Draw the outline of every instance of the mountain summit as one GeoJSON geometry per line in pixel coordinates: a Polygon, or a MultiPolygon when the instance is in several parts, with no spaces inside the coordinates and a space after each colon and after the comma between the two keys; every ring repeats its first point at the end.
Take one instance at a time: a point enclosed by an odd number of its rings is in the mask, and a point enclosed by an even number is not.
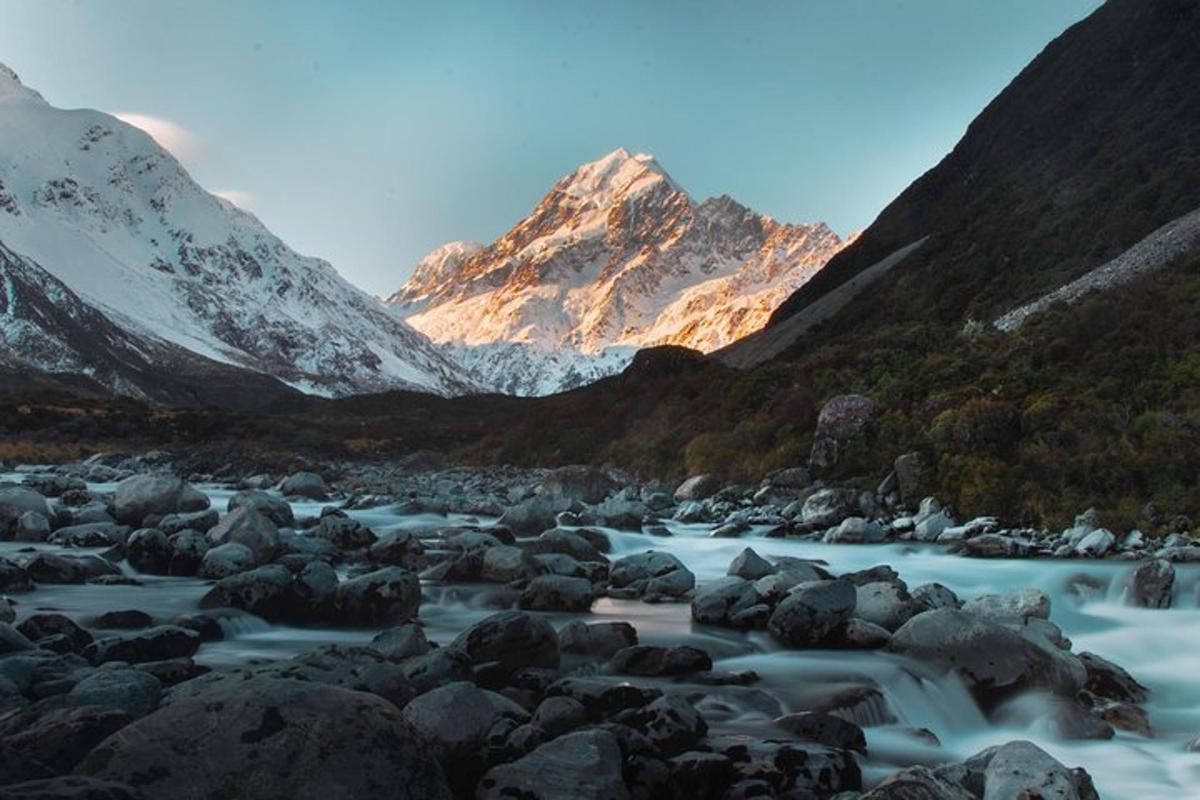
{"type": "Polygon", "coordinates": [[[408,282],[386,301],[396,314],[435,341],[448,344],[478,380],[496,389],[521,394],[543,394],[568,388],[622,369],[637,348],[670,343],[709,352],[761,327],[779,302],[810,278],[845,243],[824,224],[784,224],[752,211],[726,196],[695,202],[648,153],[632,155],[621,147],[559,179],[530,215],[489,246],[455,243],[439,248],[422,260],[408,282]]]}

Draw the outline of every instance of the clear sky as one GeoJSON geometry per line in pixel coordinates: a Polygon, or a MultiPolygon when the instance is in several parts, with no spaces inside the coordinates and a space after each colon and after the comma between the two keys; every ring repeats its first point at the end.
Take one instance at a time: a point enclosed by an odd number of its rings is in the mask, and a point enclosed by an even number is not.
{"type": "Polygon", "coordinates": [[[0,0],[0,58],[53,104],[137,115],[173,149],[201,184],[246,206],[295,249],[329,259],[345,276],[369,291],[386,294],[398,287],[424,252],[453,238],[490,241],[526,214],[560,175],[617,147],[649,152],[696,198],[725,193],[783,221],[825,220],[842,234],[866,226],[890,199],[949,150],[978,111],[1053,37],[1100,5],[1099,0],[630,0],[508,0],[399,2],[275,0],[0,0]]]}

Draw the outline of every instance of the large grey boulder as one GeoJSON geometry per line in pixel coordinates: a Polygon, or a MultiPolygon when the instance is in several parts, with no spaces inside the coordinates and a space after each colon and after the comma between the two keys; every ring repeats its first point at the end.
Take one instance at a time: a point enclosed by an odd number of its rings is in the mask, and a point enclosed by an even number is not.
{"type": "Polygon", "coordinates": [[[606,622],[590,624],[575,620],[562,627],[558,633],[560,652],[600,659],[608,659],[621,649],[638,644],[638,637],[635,628],[627,622],[606,622]]]}
{"type": "Polygon", "coordinates": [[[736,576],[730,576],[703,585],[696,591],[691,603],[691,616],[696,622],[740,629],[761,627],[771,612],[771,608],[752,582],[736,576]]]}
{"type": "Polygon", "coordinates": [[[233,543],[243,545],[253,553],[257,563],[267,563],[274,557],[279,547],[279,535],[277,525],[264,514],[250,506],[243,506],[231,512],[206,534],[212,547],[233,543]]]}
{"type": "Polygon", "coordinates": [[[604,471],[591,466],[573,465],[552,470],[542,481],[539,488],[542,494],[590,504],[600,503],[619,487],[617,483],[604,471]]]}
{"type": "Polygon", "coordinates": [[[685,479],[675,490],[673,496],[675,502],[698,501],[706,499],[716,493],[721,487],[720,481],[716,476],[709,474],[698,474],[685,479]]]}
{"type": "Polygon", "coordinates": [[[166,535],[160,530],[153,528],[135,530],[127,540],[125,546],[125,556],[130,565],[139,572],[158,575],[167,574],[172,558],[172,551],[166,535]]]}
{"type": "Polygon", "coordinates": [[[189,657],[195,654],[201,643],[201,636],[193,630],[173,625],[161,625],[118,635],[97,639],[85,649],[84,656],[94,664],[116,661],[139,663],[189,657]]]}
{"type": "Polygon", "coordinates": [[[1016,592],[1005,594],[984,594],[967,601],[961,606],[963,611],[986,618],[1000,621],[1034,619],[1049,619],[1051,607],[1050,597],[1043,591],[1032,588],[1024,588],[1016,592]]]}
{"type": "Polygon", "coordinates": [[[497,663],[511,671],[526,667],[558,668],[560,655],[557,635],[552,625],[542,617],[520,611],[504,611],[487,617],[464,630],[449,646],[466,653],[474,664],[497,663]]]}
{"type": "Polygon", "coordinates": [[[926,609],[920,603],[914,600],[902,583],[887,581],[872,581],[856,587],[856,603],[853,617],[879,626],[890,632],[895,631],[917,613],[926,609]]]}
{"type": "Polygon", "coordinates": [[[595,599],[593,584],[586,578],[557,575],[540,575],[532,580],[522,592],[518,600],[520,608],[543,611],[561,611],[584,612],[589,611],[595,599]]]}
{"type": "Polygon", "coordinates": [[[932,662],[957,672],[980,701],[994,702],[1017,691],[1033,688],[1043,688],[1065,697],[1073,697],[1084,685],[1086,672],[1078,657],[1058,647],[1029,629],[1018,628],[956,609],[945,608],[924,612],[913,617],[896,631],[890,644],[890,650],[921,660],[932,662]]]}
{"type": "Polygon", "coordinates": [[[727,570],[727,575],[734,576],[750,581],[754,581],[777,572],[778,568],[763,558],[751,548],[747,547],[731,562],[727,570]]]}
{"type": "Polygon", "coordinates": [[[827,401],[819,413],[809,462],[812,469],[819,470],[828,469],[836,465],[850,447],[864,438],[874,416],[874,403],[865,396],[852,394],[833,397],[827,401]]]}
{"type": "Polygon", "coordinates": [[[842,520],[839,524],[824,535],[824,541],[828,543],[845,543],[850,544],[875,543],[883,541],[887,535],[887,530],[880,522],[859,517],[850,517],[842,520]]]}
{"type": "Polygon", "coordinates": [[[477,790],[477,800],[510,800],[514,798],[527,798],[539,800],[627,800],[630,796],[623,780],[621,748],[613,734],[602,729],[590,729],[567,734],[545,743],[529,754],[513,762],[494,767],[486,773],[477,790]]]}
{"type": "Polygon", "coordinates": [[[12,782],[44,779],[70,772],[91,749],[112,734],[132,721],[131,716],[115,708],[89,706],[77,708],[27,709],[17,713],[0,716],[0,786],[0,796],[8,800],[22,795],[10,792],[12,782]]]}
{"type": "Polygon", "coordinates": [[[93,671],[73,686],[67,696],[67,701],[76,706],[98,706],[118,710],[132,717],[139,717],[150,713],[158,705],[162,691],[162,685],[158,678],[142,670],[129,668],[104,668],[93,671]]]}
{"type": "Polygon", "coordinates": [[[119,523],[139,526],[147,516],[200,511],[207,509],[210,503],[206,496],[177,477],[169,475],[144,474],[132,476],[117,484],[114,501],[115,515],[119,523]]]}
{"type": "MultiPolygon", "coordinates": [[[[230,607],[244,610],[270,620],[278,620],[286,617],[290,609],[292,574],[286,567],[278,564],[271,564],[231,575],[221,579],[200,601],[201,608],[213,608],[230,607]]],[[[206,555],[206,565],[209,556],[223,548],[215,548],[206,555]]],[[[224,545],[228,547],[241,545],[224,545]]]]}
{"type": "Polygon", "coordinates": [[[450,800],[450,791],[435,758],[390,702],[374,695],[298,681],[258,678],[175,702],[118,732],[91,751],[75,771],[79,774],[136,784],[145,800],[174,800],[186,786],[186,796],[195,800],[223,800],[230,797],[287,797],[299,800],[350,800],[381,795],[408,800],[450,800]]]}
{"type": "Polygon", "coordinates": [[[536,495],[506,509],[497,522],[498,525],[506,527],[518,535],[532,535],[554,528],[556,523],[556,518],[559,513],[568,510],[574,505],[574,501],[564,497],[552,495],[536,495]]]}
{"type": "Polygon", "coordinates": [[[469,682],[461,681],[446,685],[420,695],[407,704],[402,712],[402,717],[433,749],[436,756],[445,764],[476,757],[490,729],[502,717],[525,723],[530,717],[529,713],[512,701],[496,693],[484,690],[469,682]]]}
{"type": "Polygon", "coordinates": [[[1171,607],[1173,589],[1175,580],[1175,568],[1170,562],[1163,559],[1155,559],[1141,564],[1132,574],[1127,598],[1132,605],[1148,608],[1162,609],[1171,607]]]}
{"type": "Polygon", "coordinates": [[[253,508],[271,519],[279,527],[291,527],[294,523],[294,515],[289,503],[282,498],[264,491],[251,489],[237,492],[228,500],[227,511],[232,512],[242,508],[253,508]]]}
{"type": "Polygon", "coordinates": [[[257,562],[254,552],[248,547],[239,543],[230,542],[204,550],[197,573],[202,577],[213,579],[221,579],[241,573],[253,568],[257,562]]]}
{"type": "Polygon", "coordinates": [[[46,498],[36,491],[25,487],[10,486],[0,489],[0,535],[10,532],[16,525],[21,516],[27,513],[37,514],[47,520],[53,519],[53,513],[46,498]]]}
{"type": "Polygon", "coordinates": [[[327,496],[327,489],[324,479],[318,474],[311,472],[297,472],[284,479],[280,485],[280,491],[285,495],[302,497],[314,500],[325,500],[327,496]]]}
{"type": "Polygon", "coordinates": [[[665,599],[685,597],[695,587],[695,575],[673,554],[660,551],[648,551],[619,559],[611,565],[609,576],[611,595],[625,597],[642,597],[652,599],[665,599]]]}
{"type": "Polygon", "coordinates": [[[1057,800],[1087,800],[1080,795],[1078,778],[1062,764],[1031,742],[1019,740],[1009,742],[994,749],[989,753],[979,755],[968,761],[985,760],[983,800],[1010,800],[1014,798],[1039,797],[1057,800]]]}
{"type": "Polygon", "coordinates": [[[386,567],[343,582],[337,587],[336,602],[338,617],[343,624],[368,626],[395,625],[408,621],[416,617],[420,606],[421,592],[419,579],[415,574],[399,567],[386,567]]]}
{"type": "Polygon", "coordinates": [[[849,581],[841,579],[801,583],[793,588],[774,610],[768,622],[768,629],[773,636],[784,644],[794,647],[810,647],[829,643],[832,637],[852,615],[857,599],[855,586],[849,581]]]}
{"type": "Polygon", "coordinates": [[[806,498],[804,502],[800,513],[802,522],[815,527],[824,527],[836,525],[853,514],[853,498],[850,492],[840,489],[821,489],[806,498]]]}

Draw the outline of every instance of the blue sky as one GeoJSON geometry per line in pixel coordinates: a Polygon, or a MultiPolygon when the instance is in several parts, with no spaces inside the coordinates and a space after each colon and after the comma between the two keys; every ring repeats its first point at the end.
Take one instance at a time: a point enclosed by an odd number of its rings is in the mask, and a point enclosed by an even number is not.
{"type": "Polygon", "coordinates": [[[975,115],[1052,38],[1100,5],[1099,0],[725,0],[406,2],[271,0],[207,0],[201,3],[146,0],[0,0],[0,58],[55,105],[143,115],[206,188],[230,193],[297,250],[326,258],[357,285],[380,294],[395,290],[425,251],[452,239],[492,240],[530,210],[558,176],[619,146],[650,152],[696,198],[725,193],[783,221],[825,220],[842,233],[866,226],[890,199],[949,150],[975,115]]]}

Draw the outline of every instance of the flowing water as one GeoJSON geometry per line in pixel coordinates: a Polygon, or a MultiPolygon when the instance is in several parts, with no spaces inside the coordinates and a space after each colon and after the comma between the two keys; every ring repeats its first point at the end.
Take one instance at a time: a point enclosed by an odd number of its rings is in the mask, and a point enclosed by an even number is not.
{"type": "MultiPolygon", "coordinates": [[[[615,558],[652,549],[670,551],[695,573],[700,584],[723,576],[731,560],[748,545],[765,557],[789,556],[823,561],[836,574],[888,563],[912,587],[932,580],[946,585],[963,598],[1036,586],[1052,598],[1051,618],[1072,641],[1074,651],[1092,651],[1120,665],[1151,690],[1147,706],[1155,739],[1120,732],[1110,741],[1064,742],[1051,736],[1044,717],[1048,699],[1035,696],[1011,705],[1002,722],[986,719],[957,678],[895,655],[869,651],[797,651],[780,649],[762,632],[741,633],[692,625],[688,604],[651,604],[602,598],[588,615],[550,614],[556,626],[579,617],[588,621],[627,620],[637,628],[642,644],[690,643],[710,651],[717,671],[755,671],[762,679],[750,686],[696,687],[713,732],[765,733],[764,723],[832,687],[876,686],[883,700],[857,705],[858,721],[866,726],[870,757],[863,772],[873,781],[903,765],[958,761],[986,747],[1016,738],[1033,740],[1068,766],[1083,766],[1092,774],[1103,797],[1123,800],[1200,797],[1200,754],[1186,752],[1185,745],[1200,733],[1200,566],[1179,565],[1171,610],[1146,610],[1125,605],[1122,595],[1135,565],[1130,562],[1062,560],[973,560],[950,555],[935,547],[903,544],[837,545],[763,537],[764,529],[754,529],[737,539],[709,538],[712,526],[669,522],[670,539],[608,530],[615,558]],[[940,745],[913,732],[916,728],[933,732],[940,745]]],[[[109,610],[139,608],[162,618],[195,610],[209,583],[199,579],[140,576],[143,586],[46,586],[20,600],[29,608],[58,610],[83,620],[109,610]]],[[[248,614],[225,620],[227,639],[202,646],[196,661],[216,665],[287,656],[326,643],[366,643],[376,631],[271,625],[248,614]]],[[[420,613],[430,639],[445,643],[468,625],[497,610],[488,604],[489,587],[428,585],[420,613]]],[[[380,534],[394,530],[490,521],[459,515],[397,515],[384,508],[347,512],[380,534]]],[[[316,516],[326,503],[293,502],[296,517],[316,516]]],[[[201,486],[222,511],[232,491],[201,486]]],[[[0,556],[30,545],[2,543],[0,556]]],[[[113,491],[113,485],[96,484],[92,491],[113,491]]]]}

